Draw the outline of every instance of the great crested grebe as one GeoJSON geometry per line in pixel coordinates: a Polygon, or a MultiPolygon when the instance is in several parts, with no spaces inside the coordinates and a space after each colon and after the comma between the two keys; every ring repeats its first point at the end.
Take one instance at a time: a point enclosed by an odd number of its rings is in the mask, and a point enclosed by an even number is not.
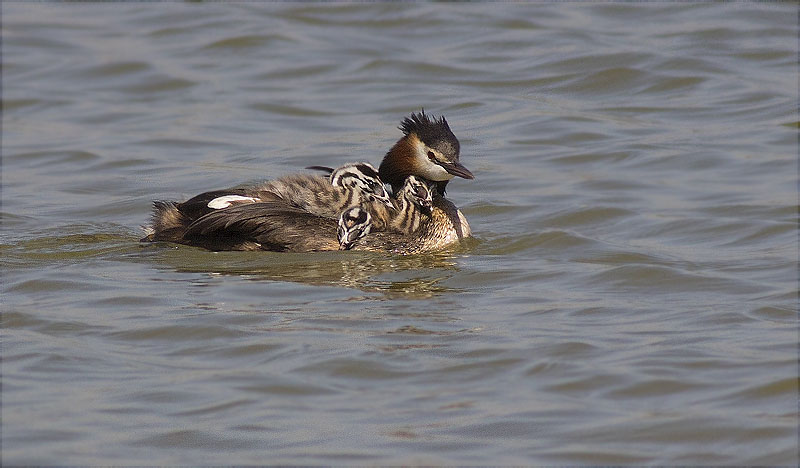
{"type": "MultiPolygon", "coordinates": [[[[293,174],[255,186],[205,192],[182,203],[155,201],[151,233],[142,241],[168,241],[216,250],[238,250],[307,251],[344,249],[373,250],[401,253],[435,251],[472,234],[464,215],[444,195],[447,182],[455,176],[472,179],[473,174],[459,162],[459,143],[444,117],[431,119],[424,111],[404,119],[400,127],[405,135],[387,152],[377,172],[369,163],[355,163],[343,166],[326,177],[303,174],[293,174]],[[353,211],[346,218],[354,232],[340,241],[340,229],[347,210],[358,207],[367,214],[353,211]],[[391,183],[394,195],[390,200],[383,188],[383,182],[391,183]]],[[[319,166],[311,168],[329,170],[319,166]]]]}
{"type": "Polygon", "coordinates": [[[447,183],[456,176],[468,179],[474,179],[473,174],[459,162],[460,152],[460,145],[443,115],[438,119],[425,114],[424,110],[419,113],[413,113],[401,123],[400,128],[405,135],[388,151],[379,168],[380,178],[395,190],[401,187],[406,177],[412,175],[424,178],[435,183],[437,189],[433,195],[433,207],[430,221],[423,224],[415,237],[414,251],[429,251],[438,250],[461,239],[471,237],[471,229],[466,219],[458,208],[444,196],[447,183]]]}

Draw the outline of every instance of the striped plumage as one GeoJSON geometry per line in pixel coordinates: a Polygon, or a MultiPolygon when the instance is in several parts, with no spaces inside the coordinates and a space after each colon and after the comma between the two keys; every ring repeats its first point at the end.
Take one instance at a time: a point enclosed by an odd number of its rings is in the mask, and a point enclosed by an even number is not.
{"type": "Polygon", "coordinates": [[[267,182],[255,188],[258,193],[266,193],[277,196],[299,209],[315,215],[336,219],[344,209],[366,203],[373,203],[388,206],[393,206],[376,169],[369,163],[360,162],[358,163],[348,163],[332,171],[327,178],[306,174],[292,174],[267,182]]]}
{"type": "Polygon", "coordinates": [[[413,254],[440,250],[455,243],[460,240],[471,236],[471,231],[466,219],[460,211],[448,200],[434,191],[433,198],[433,207],[429,216],[422,216],[418,229],[406,234],[394,230],[374,231],[355,241],[350,247],[351,250],[378,251],[383,251],[400,254],[413,254]]]}
{"type": "Polygon", "coordinates": [[[376,204],[369,205],[373,219],[383,217],[384,224],[383,229],[379,229],[410,235],[417,231],[422,223],[427,222],[430,218],[432,207],[433,189],[426,180],[412,175],[407,177],[401,189],[392,198],[394,209],[388,210],[376,204]]]}
{"type": "MultiPolygon", "coordinates": [[[[406,178],[401,189],[391,197],[391,204],[381,203],[370,200],[363,201],[360,205],[371,214],[371,230],[376,231],[387,230],[405,234],[411,234],[419,228],[420,224],[430,217],[435,187],[422,178],[411,175],[406,178]]],[[[321,166],[312,166],[307,168],[330,172],[334,172],[332,168],[321,166]]]]}
{"type": "Polygon", "coordinates": [[[372,218],[368,211],[360,206],[354,206],[343,211],[339,218],[337,234],[340,250],[349,250],[355,242],[369,234],[371,229],[372,218]]]}

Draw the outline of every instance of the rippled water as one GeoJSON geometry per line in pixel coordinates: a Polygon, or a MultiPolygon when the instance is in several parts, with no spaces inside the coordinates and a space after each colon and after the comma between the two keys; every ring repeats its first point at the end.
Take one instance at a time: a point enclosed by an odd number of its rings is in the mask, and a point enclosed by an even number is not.
{"type": "Polygon", "coordinates": [[[797,255],[798,25],[795,3],[716,4],[70,4],[2,4],[2,304],[2,463],[6,464],[732,464],[797,465],[797,255]],[[443,254],[405,257],[351,252],[310,254],[214,253],[181,246],[138,244],[153,199],[182,199],[198,192],[281,175],[309,165],[368,159],[376,164],[398,136],[400,119],[419,108],[446,116],[462,145],[462,161],[478,178],[451,182],[448,193],[469,219],[477,239],[443,254]]]}

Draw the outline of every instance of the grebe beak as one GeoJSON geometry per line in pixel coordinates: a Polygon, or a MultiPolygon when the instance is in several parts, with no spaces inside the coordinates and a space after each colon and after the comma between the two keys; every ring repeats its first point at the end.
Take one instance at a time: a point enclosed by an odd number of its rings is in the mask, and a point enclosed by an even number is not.
{"type": "Polygon", "coordinates": [[[338,229],[338,236],[340,243],[339,250],[349,250],[353,245],[355,240],[349,237],[354,233],[346,232],[344,228],[340,226],[338,229]]]}
{"type": "Polygon", "coordinates": [[[461,177],[467,179],[474,179],[474,175],[464,166],[458,162],[451,162],[434,161],[443,168],[449,173],[455,176],[461,177]]]}
{"type": "Polygon", "coordinates": [[[375,200],[381,202],[385,205],[390,209],[395,209],[394,205],[393,205],[389,196],[385,189],[384,189],[382,194],[374,194],[373,196],[375,200]]]}
{"type": "Polygon", "coordinates": [[[420,208],[423,213],[429,216],[433,215],[432,214],[432,209],[433,207],[431,202],[427,200],[425,200],[421,202],[420,208]]]}

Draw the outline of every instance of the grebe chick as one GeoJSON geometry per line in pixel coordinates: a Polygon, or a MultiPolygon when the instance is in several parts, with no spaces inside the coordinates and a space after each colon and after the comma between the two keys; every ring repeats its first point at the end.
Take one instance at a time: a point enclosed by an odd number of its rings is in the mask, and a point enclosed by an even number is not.
{"type": "MultiPolygon", "coordinates": [[[[362,207],[369,211],[371,218],[371,230],[376,231],[390,230],[401,233],[411,234],[418,228],[423,217],[430,217],[431,213],[434,189],[426,180],[412,175],[407,177],[400,191],[391,198],[391,206],[382,203],[368,202],[362,203],[362,207]]],[[[310,166],[305,169],[325,171],[332,174],[335,170],[329,167],[321,166],[310,166]]]]}
{"type": "Polygon", "coordinates": [[[340,246],[340,250],[349,250],[353,245],[357,241],[370,233],[372,219],[370,214],[366,209],[357,206],[347,209],[341,214],[339,219],[337,235],[340,246]]]}
{"type": "Polygon", "coordinates": [[[395,253],[415,253],[421,251],[420,246],[425,245],[415,234],[423,221],[429,221],[431,217],[433,188],[423,179],[412,176],[408,176],[402,190],[397,195],[395,201],[396,210],[389,222],[389,229],[373,233],[375,239],[358,242],[370,233],[374,219],[370,214],[369,210],[363,207],[354,207],[342,213],[339,223],[338,237],[342,250],[349,250],[359,242],[359,250],[368,250],[387,251],[395,253]]]}
{"type": "MultiPolygon", "coordinates": [[[[432,213],[434,188],[424,179],[412,175],[407,177],[402,188],[393,199],[394,210],[390,212],[386,210],[381,206],[371,206],[379,216],[386,216],[386,230],[409,235],[415,233],[422,223],[429,220],[432,213]]],[[[373,212],[373,219],[377,217],[373,212]]]]}
{"type": "Polygon", "coordinates": [[[380,231],[370,234],[372,218],[368,210],[362,207],[354,207],[346,210],[340,216],[338,228],[338,237],[341,250],[378,251],[403,254],[420,253],[420,244],[415,237],[391,231],[380,231]]]}
{"type": "Polygon", "coordinates": [[[274,194],[300,209],[319,216],[337,219],[342,211],[348,208],[366,203],[382,204],[391,208],[392,203],[377,170],[371,164],[364,162],[346,164],[331,171],[327,179],[329,184],[320,184],[319,180],[326,180],[318,176],[303,174],[288,175],[272,181],[267,182],[257,189],[274,194]]]}

